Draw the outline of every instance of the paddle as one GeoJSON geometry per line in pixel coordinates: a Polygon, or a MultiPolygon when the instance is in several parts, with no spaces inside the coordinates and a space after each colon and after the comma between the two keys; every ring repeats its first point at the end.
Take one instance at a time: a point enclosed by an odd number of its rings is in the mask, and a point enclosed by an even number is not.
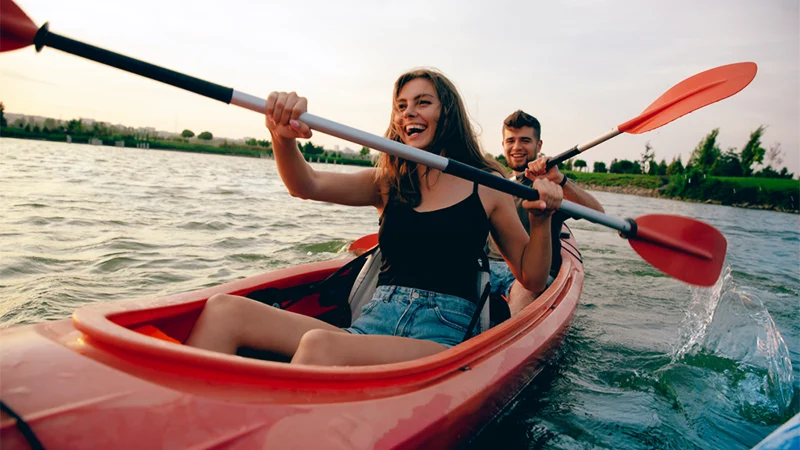
{"type": "Polygon", "coordinates": [[[717,67],[697,74],[679,83],[671,88],[649,106],[638,116],[619,125],[609,132],[585,144],[579,145],[548,160],[547,169],[552,167],[622,133],[639,134],[647,132],[667,124],[693,111],[731,96],[737,93],[747,86],[755,77],[757,70],[756,64],[752,62],[743,62],[717,67]]]}
{"type": "MultiPolygon", "coordinates": [[[[644,259],[663,272],[687,283],[710,286],[715,283],[721,271],[727,245],[724,236],[711,226],[693,219],[670,215],[644,216],[637,219],[621,220],[564,200],[560,209],[570,215],[615,229],[628,238],[632,246],[644,259]]],[[[70,39],[50,32],[47,23],[34,33],[35,25],[11,0],[0,0],[3,12],[0,18],[0,51],[19,48],[33,43],[38,51],[47,46],[156,80],[208,97],[264,114],[266,110],[266,100],[257,97],[70,39]]],[[[462,163],[318,117],[305,112],[298,118],[312,129],[400,157],[529,200],[538,200],[538,191],[462,163]]]]}

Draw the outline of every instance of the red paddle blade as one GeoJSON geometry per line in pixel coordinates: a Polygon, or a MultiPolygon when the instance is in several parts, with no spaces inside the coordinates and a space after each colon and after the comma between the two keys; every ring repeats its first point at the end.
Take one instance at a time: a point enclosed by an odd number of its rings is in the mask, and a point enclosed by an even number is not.
{"type": "Polygon", "coordinates": [[[0,0],[0,52],[10,51],[25,47],[32,44],[38,28],[34,23],[13,0],[0,0]]]}
{"type": "Polygon", "coordinates": [[[757,65],[752,62],[743,62],[718,67],[695,75],[675,85],[653,103],[640,115],[618,126],[619,131],[634,134],[641,134],[662,126],[693,111],[731,96],[739,92],[753,80],[757,71],[757,65]]]}
{"type": "Polygon", "coordinates": [[[712,226],[700,221],[685,217],[669,215],[654,214],[636,218],[637,230],[636,236],[629,239],[630,245],[640,256],[656,268],[668,275],[690,284],[702,286],[713,286],[720,276],[726,253],[727,241],[721,232],[712,226]]]}
{"type": "Polygon", "coordinates": [[[378,234],[371,234],[362,237],[353,242],[349,247],[349,251],[356,252],[362,252],[370,249],[378,244],[378,234]]]}

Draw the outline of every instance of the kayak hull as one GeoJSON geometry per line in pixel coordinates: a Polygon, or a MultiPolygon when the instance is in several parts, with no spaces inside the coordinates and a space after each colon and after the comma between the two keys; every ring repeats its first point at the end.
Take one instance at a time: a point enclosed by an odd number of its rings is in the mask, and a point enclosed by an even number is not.
{"type": "MultiPolygon", "coordinates": [[[[321,280],[348,261],[341,259],[280,270],[202,290],[160,298],[113,302],[87,306],[76,311],[71,319],[0,330],[0,399],[26,422],[44,448],[336,448],[357,449],[388,448],[448,448],[465,443],[496,416],[530,383],[562,340],[577,305],[583,284],[583,263],[568,251],[562,251],[562,269],[552,286],[522,313],[466,342],[438,354],[414,361],[366,367],[323,367],[295,365],[220,354],[181,345],[208,298],[217,293],[243,294],[267,287],[282,288],[321,280]],[[152,324],[170,338],[156,339],[133,330],[152,324]]],[[[4,413],[0,422],[0,447],[7,449],[30,448],[17,420],[4,413]]],[[[291,310],[322,317],[329,312],[311,297],[297,303],[291,310]]]]}

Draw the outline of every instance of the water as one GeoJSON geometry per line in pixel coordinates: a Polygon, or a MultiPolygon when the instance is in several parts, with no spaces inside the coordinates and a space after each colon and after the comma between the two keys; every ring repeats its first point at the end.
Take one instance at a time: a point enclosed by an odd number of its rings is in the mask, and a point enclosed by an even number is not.
{"type": "MultiPolygon", "coordinates": [[[[501,441],[509,448],[581,449],[588,448],[670,448],[729,449],[750,448],[798,411],[800,384],[800,307],[800,216],[597,192],[609,215],[625,218],[651,213],[679,214],[709,222],[727,235],[729,246],[725,275],[713,289],[694,289],[660,273],[639,258],[613,230],[581,221],[570,221],[586,262],[586,283],[576,317],[558,354],[503,418],[486,429],[470,447],[483,449],[501,441]]],[[[82,304],[185,292],[296,264],[341,257],[349,241],[377,230],[377,214],[373,208],[352,208],[291,198],[283,187],[271,160],[3,139],[0,143],[0,318],[0,327],[64,318],[82,304]]],[[[353,171],[359,168],[327,165],[326,170],[353,171]]]]}

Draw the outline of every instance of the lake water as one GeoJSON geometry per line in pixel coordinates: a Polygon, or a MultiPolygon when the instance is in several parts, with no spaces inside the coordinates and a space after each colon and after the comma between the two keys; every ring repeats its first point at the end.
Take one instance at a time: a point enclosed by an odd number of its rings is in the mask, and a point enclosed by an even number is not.
{"type": "MultiPolygon", "coordinates": [[[[661,274],[643,261],[615,231],[583,221],[568,221],[579,243],[586,266],[586,284],[574,321],[556,357],[503,418],[487,428],[470,446],[477,449],[503,442],[509,448],[634,448],[749,449],[800,409],[800,216],[788,214],[596,192],[609,215],[622,218],[654,213],[679,214],[708,222],[724,232],[729,246],[724,278],[712,289],[695,289],[661,274]]],[[[185,292],[288,266],[339,257],[350,241],[377,230],[378,215],[373,208],[354,208],[290,198],[271,160],[31,141],[0,138],[0,327],[65,318],[83,304],[185,292]]],[[[314,165],[324,170],[357,171],[348,166],[314,165]]]]}

